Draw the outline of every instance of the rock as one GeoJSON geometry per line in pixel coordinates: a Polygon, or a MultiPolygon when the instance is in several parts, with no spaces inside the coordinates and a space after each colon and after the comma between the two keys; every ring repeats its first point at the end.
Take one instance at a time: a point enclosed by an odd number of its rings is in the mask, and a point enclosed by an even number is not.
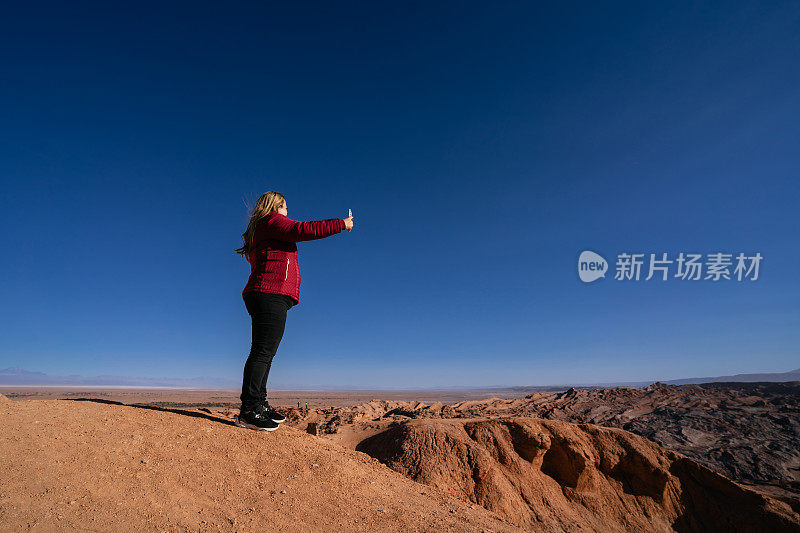
{"type": "Polygon", "coordinates": [[[681,454],[666,450],[649,440],[619,429],[530,418],[512,417],[492,420],[416,420],[398,424],[361,442],[356,449],[367,453],[406,476],[477,504],[532,529],[572,530],[578,528],[591,530],[692,531],[716,530],[724,523],[727,531],[797,531],[800,526],[800,516],[785,503],[742,487],[681,454]]]}
{"type": "Polygon", "coordinates": [[[494,398],[461,402],[450,405],[374,400],[365,404],[332,408],[321,414],[320,426],[337,429],[350,421],[370,417],[383,421],[395,418],[397,423],[413,419],[531,417],[595,424],[624,429],[648,438],[669,449],[679,452],[732,479],[782,497],[791,498],[800,510],[800,480],[796,469],[800,461],[800,382],[774,383],[714,383],[698,385],[670,385],[656,382],[644,389],[627,387],[580,389],[571,388],[561,393],[536,392],[523,398],[505,400],[494,398]]]}

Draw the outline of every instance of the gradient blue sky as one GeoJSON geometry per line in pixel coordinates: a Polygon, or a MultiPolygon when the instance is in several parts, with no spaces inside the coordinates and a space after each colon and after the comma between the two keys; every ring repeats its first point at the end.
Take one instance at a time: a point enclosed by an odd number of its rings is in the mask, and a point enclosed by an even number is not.
{"type": "Polygon", "coordinates": [[[0,27],[0,155],[2,250],[0,365],[56,374],[180,377],[211,376],[239,380],[250,343],[250,322],[240,295],[250,266],[232,250],[240,245],[250,206],[266,189],[285,193],[291,218],[309,221],[355,214],[356,230],[300,245],[301,303],[289,312],[285,336],[273,364],[268,388],[485,386],[626,381],[785,370],[800,367],[800,264],[798,206],[800,195],[800,4],[795,2],[703,3],[663,2],[598,3],[470,2],[248,3],[138,1],[126,3],[20,3],[5,8],[0,27]],[[758,281],[579,281],[575,262],[584,248],[613,259],[620,252],[761,253],[764,257],[758,281]]]}

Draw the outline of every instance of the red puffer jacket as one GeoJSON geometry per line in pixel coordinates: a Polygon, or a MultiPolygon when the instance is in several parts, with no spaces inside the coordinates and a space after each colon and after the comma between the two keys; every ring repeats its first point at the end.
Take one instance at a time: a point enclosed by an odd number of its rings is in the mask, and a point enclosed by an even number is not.
{"type": "Polygon", "coordinates": [[[247,258],[251,266],[251,274],[242,293],[253,291],[288,295],[299,304],[299,288],[301,280],[296,242],[320,239],[339,233],[345,229],[344,219],[331,219],[302,222],[292,220],[278,212],[271,212],[257,223],[251,248],[247,258]]]}

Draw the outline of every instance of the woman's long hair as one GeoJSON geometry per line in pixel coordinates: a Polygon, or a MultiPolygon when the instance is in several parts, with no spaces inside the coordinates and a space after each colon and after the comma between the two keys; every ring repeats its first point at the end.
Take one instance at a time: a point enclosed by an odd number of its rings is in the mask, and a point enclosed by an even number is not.
{"type": "Polygon", "coordinates": [[[251,249],[256,226],[258,222],[272,212],[277,212],[279,208],[283,206],[285,199],[282,193],[272,191],[268,191],[261,195],[254,207],[246,230],[242,235],[243,247],[233,250],[246,258],[251,249]]]}

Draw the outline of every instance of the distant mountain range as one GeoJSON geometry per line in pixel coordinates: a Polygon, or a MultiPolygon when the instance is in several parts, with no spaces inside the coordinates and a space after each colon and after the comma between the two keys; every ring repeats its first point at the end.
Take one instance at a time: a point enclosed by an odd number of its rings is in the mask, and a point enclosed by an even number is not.
{"type": "MultiPolygon", "coordinates": [[[[67,386],[71,385],[96,386],[164,387],[202,388],[207,389],[235,389],[240,387],[242,383],[230,379],[209,377],[177,378],[156,378],[104,375],[88,377],[77,375],[53,376],[40,372],[31,372],[19,367],[12,367],[0,370],[0,386],[36,386],[40,385],[67,386]]],[[[690,378],[663,381],[664,383],[677,385],[719,382],[777,382],[800,381],[800,368],[781,373],[763,373],[741,374],[723,376],[690,378]]],[[[550,391],[561,390],[571,385],[503,387],[459,387],[463,389],[475,389],[479,388],[521,391],[550,391]]],[[[632,382],[580,384],[579,387],[604,386],[622,386],[641,387],[649,385],[654,381],[632,382]]],[[[443,387],[448,390],[455,387],[443,387]]]]}
{"type": "Polygon", "coordinates": [[[31,372],[19,367],[11,367],[4,369],[0,369],[0,385],[12,385],[25,386],[52,385],[115,386],[166,387],[204,388],[217,389],[227,389],[240,387],[242,384],[222,378],[204,377],[182,378],[155,378],[106,375],[87,377],[79,375],[53,376],[40,372],[31,372]]]}
{"type": "Polygon", "coordinates": [[[783,382],[800,381],[800,368],[786,372],[778,373],[760,373],[740,374],[709,377],[697,377],[672,380],[632,381],[622,382],[587,383],[544,386],[491,387],[498,390],[510,390],[518,392],[550,392],[567,389],[571,386],[581,389],[588,389],[600,387],[646,387],[657,381],[667,384],[676,385],[727,382],[783,382]]]}
{"type": "Polygon", "coordinates": [[[741,374],[711,377],[693,378],[687,378],[675,380],[665,381],[665,383],[675,385],[720,382],[777,382],[800,381],[800,368],[786,372],[780,373],[763,373],[741,374]]]}

